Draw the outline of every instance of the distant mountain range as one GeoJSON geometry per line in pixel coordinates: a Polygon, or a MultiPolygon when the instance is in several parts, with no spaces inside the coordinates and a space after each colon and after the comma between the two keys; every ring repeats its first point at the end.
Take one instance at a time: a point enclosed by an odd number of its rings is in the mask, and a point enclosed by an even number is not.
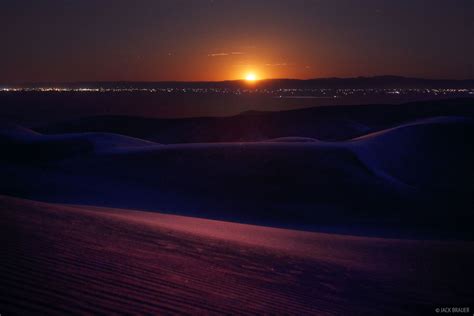
{"type": "Polygon", "coordinates": [[[242,80],[205,82],[164,81],[156,82],[134,82],[130,81],[110,82],[84,82],[62,83],[35,83],[16,85],[22,87],[41,87],[48,86],[78,88],[181,88],[226,88],[230,89],[247,88],[271,89],[290,88],[311,89],[309,88],[322,89],[353,88],[357,89],[384,88],[474,88],[474,79],[463,80],[433,79],[413,78],[397,76],[376,76],[374,77],[333,78],[305,79],[307,80],[293,79],[269,79],[261,80],[251,83],[242,80]]]}

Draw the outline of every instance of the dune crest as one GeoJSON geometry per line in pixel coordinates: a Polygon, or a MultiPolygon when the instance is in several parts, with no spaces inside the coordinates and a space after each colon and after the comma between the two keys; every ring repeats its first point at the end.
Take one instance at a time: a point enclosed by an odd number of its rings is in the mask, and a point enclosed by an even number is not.
{"type": "Polygon", "coordinates": [[[474,191],[474,183],[472,179],[474,172],[472,165],[474,158],[474,150],[470,139],[474,134],[474,119],[462,117],[434,117],[404,124],[385,130],[359,137],[353,140],[352,144],[355,151],[363,162],[375,169],[379,169],[409,185],[422,188],[445,189],[463,188],[467,191],[474,191]]]}

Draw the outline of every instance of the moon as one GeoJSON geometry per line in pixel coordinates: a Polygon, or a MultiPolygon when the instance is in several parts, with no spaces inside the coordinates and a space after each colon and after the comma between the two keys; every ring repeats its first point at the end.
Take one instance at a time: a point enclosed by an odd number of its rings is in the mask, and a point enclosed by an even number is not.
{"type": "Polygon", "coordinates": [[[253,73],[248,73],[247,75],[246,73],[245,80],[248,81],[255,81],[257,80],[257,76],[253,73]]]}

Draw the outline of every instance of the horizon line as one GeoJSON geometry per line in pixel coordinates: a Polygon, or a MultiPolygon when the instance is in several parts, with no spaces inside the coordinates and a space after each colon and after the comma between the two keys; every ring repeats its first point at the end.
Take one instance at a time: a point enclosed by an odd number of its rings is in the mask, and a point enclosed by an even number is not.
{"type": "MultiPolygon", "coordinates": [[[[70,84],[93,83],[151,83],[149,84],[158,83],[220,83],[243,82],[247,81],[243,79],[215,80],[158,80],[154,81],[140,80],[93,80],[89,81],[85,80],[71,81],[35,81],[11,83],[0,83],[0,85],[22,85],[45,84],[70,84]]],[[[340,80],[363,79],[389,78],[434,81],[474,81],[474,78],[459,79],[453,78],[437,78],[415,77],[409,77],[398,75],[376,75],[374,76],[366,76],[344,77],[317,77],[304,79],[298,78],[265,78],[256,80],[253,84],[260,82],[271,81],[303,81],[326,80],[340,80]]]]}

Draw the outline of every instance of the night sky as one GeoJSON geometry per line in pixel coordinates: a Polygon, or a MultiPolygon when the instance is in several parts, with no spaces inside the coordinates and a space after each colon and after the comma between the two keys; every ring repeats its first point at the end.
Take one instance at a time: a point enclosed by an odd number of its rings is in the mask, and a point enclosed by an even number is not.
{"type": "Polygon", "coordinates": [[[260,78],[304,78],[388,75],[462,79],[474,77],[474,0],[403,0],[399,1],[299,0],[113,0],[0,0],[0,83],[71,81],[108,81],[227,80],[244,78],[250,71],[260,78]]]}

